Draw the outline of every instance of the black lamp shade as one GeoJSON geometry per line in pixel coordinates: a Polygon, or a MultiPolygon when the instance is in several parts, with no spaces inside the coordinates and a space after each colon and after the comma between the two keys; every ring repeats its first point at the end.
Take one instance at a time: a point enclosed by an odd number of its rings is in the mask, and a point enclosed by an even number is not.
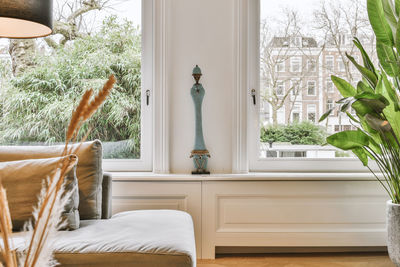
{"type": "Polygon", "coordinates": [[[15,38],[31,38],[47,36],[52,33],[52,20],[53,22],[52,14],[53,0],[0,0],[0,37],[15,38]]]}

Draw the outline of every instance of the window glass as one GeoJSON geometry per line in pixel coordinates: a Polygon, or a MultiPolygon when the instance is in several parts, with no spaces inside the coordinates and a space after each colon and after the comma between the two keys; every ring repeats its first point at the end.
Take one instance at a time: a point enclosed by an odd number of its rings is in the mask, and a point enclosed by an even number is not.
{"type": "Polygon", "coordinates": [[[316,94],[316,81],[308,81],[307,84],[307,95],[310,96],[315,96],[316,94]]]}
{"type": "MultiPolygon", "coordinates": [[[[351,153],[343,153],[330,146],[325,146],[327,136],[332,133],[349,129],[355,129],[354,122],[350,121],[346,116],[335,111],[331,113],[327,120],[319,123],[319,118],[336,104],[342,97],[331,80],[331,75],[335,75],[347,81],[356,86],[361,77],[356,69],[347,60],[346,53],[358,60],[362,59],[352,40],[353,36],[359,38],[370,55],[373,62],[377,62],[372,30],[368,23],[368,17],[364,0],[340,0],[336,1],[306,0],[299,1],[285,0],[278,1],[268,0],[260,0],[260,29],[259,57],[260,71],[259,76],[260,96],[270,95],[273,89],[279,97],[262,98],[263,113],[259,118],[260,129],[258,129],[259,139],[254,142],[259,148],[258,160],[265,158],[295,157],[308,158],[325,158],[352,157],[351,153]],[[273,62],[283,62],[287,62],[288,72],[279,72],[284,68],[278,64],[273,66],[273,62]],[[280,86],[280,82],[287,85],[286,89],[287,97],[282,97],[284,93],[280,86]],[[329,27],[331,21],[335,21],[335,27],[329,27]],[[269,86],[274,84],[278,86],[269,86]]],[[[347,111],[352,112],[351,107],[347,111]]]]}
{"type": "Polygon", "coordinates": [[[302,62],[300,61],[302,61],[301,57],[291,57],[290,62],[290,68],[291,72],[301,72],[302,66],[301,67],[302,62]]]}
{"type": "Polygon", "coordinates": [[[117,83],[111,95],[100,111],[94,116],[81,134],[83,136],[88,128],[92,129],[87,140],[99,139],[103,142],[104,158],[122,159],[137,159],[141,157],[141,117],[142,113],[141,92],[142,77],[141,70],[141,43],[141,0],[117,1],[119,0],[102,1],[101,8],[87,8],[86,1],[55,0],[54,5],[54,34],[45,38],[21,40],[1,39],[0,44],[0,56],[1,60],[0,79],[1,84],[0,95],[0,112],[2,116],[0,123],[0,144],[23,145],[56,144],[64,142],[65,129],[68,123],[73,109],[86,89],[92,88],[98,90],[112,73],[117,77],[117,83]]]}
{"type": "Polygon", "coordinates": [[[278,81],[277,84],[276,94],[279,96],[283,96],[285,94],[285,90],[284,83],[283,81],[278,81]]]}

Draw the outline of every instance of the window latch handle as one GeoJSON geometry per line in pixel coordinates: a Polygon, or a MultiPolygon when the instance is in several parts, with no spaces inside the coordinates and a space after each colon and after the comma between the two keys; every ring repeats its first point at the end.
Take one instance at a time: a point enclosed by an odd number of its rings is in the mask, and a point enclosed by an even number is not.
{"type": "Polygon", "coordinates": [[[253,101],[253,105],[256,105],[256,90],[254,89],[251,90],[251,94],[253,101]]]}
{"type": "Polygon", "coordinates": [[[150,91],[151,90],[146,90],[146,105],[148,106],[149,105],[150,91]]]}

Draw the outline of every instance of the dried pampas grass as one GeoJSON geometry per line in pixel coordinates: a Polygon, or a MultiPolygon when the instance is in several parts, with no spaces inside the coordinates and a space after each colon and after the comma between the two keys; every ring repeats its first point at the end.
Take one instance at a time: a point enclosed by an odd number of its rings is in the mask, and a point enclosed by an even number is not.
{"type": "MultiPolygon", "coordinates": [[[[93,93],[92,89],[85,91],[77,108],[73,111],[69,125],[66,132],[66,136],[65,147],[55,170],[44,182],[40,193],[37,207],[34,208],[33,217],[33,221],[27,222],[24,227],[27,233],[27,245],[25,251],[19,252],[17,257],[16,249],[12,244],[12,224],[5,190],[1,184],[0,179],[0,237],[3,241],[0,244],[0,249],[3,260],[6,267],[16,267],[20,266],[29,267],[54,266],[57,264],[53,257],[52,242],[56,233],[63,225],[61,217],[64,207],[71,195],[72,190],[65,192],[64,187],[64,177],[74,166],[77,162],[69,157],[64,157],[70,154],[74,154],[80,149],[80,145],[74,149],[68,149],[68,143],[75,141],[84,122],[88,120],[99,108],[104,102],[111,91],[116,80],[112,74],[106,83],[96,96],[92,99],[93,93]]],[[[81,142],[85,141],[91,129],[82,138],[81,142]]],[[[0,261],[0,267],[3,265],[0,261]]]]}

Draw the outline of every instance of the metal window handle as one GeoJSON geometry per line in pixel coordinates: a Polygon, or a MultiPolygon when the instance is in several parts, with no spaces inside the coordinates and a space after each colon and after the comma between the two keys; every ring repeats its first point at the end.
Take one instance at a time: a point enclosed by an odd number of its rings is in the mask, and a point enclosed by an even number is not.
{"type": "Polygon", "coordinates": [[[256,90],[254,89],[251,90],[251,95],[253,100],[253,104],[256,105],[256,90]]]}
{"type": "Polygon", "coordinates": [[[150,91],[151,90],[146,90],[146,105],[148,106],[149,105],[150,91]]]}

